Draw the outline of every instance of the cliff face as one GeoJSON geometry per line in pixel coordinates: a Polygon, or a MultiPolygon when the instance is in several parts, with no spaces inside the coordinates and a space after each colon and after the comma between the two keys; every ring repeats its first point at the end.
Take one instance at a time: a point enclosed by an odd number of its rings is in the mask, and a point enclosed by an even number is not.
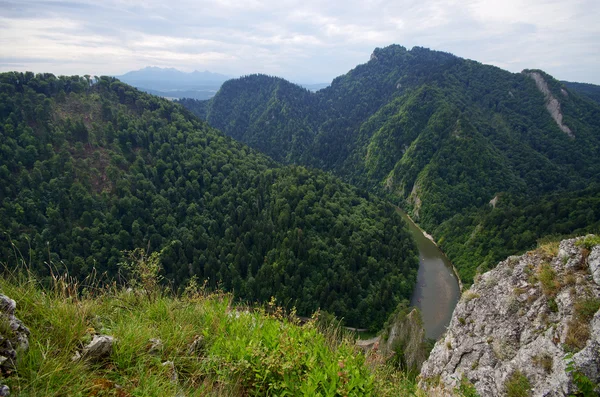
{"type": "Polygon", "coordinates": [[[518,257],[511,257],[477,279],[471,289],[465,292],[456,308],[445,336],[439,340],[421,370],[422,386],[450,391],[470,382],[481,396],[495,396],[508,394],[509,389],[520,388],[526,395],[541,396],[562,396],[596,387],[600,381],[600,261],[600,238],[591,235],[584,238],[565,240],[559,244],[550,244],[518,257]]]}

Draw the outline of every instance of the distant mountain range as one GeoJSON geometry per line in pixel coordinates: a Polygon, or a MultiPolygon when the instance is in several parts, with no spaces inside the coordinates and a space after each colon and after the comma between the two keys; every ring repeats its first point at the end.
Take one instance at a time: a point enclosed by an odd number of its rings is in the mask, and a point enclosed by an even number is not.
{"type": "Polygon", "coordinates": [[[169,98],[183,98],[206,99],[213,97],[220,87],[222,83],[231,78],[231,76],[215,73],[208,71],[196,71],[189,73],[172,68],[147,67],[136,71],[131,71],[120,76],[114,76],[123,82],[152,94],[169,98]]]}
{"type": "MultiPolygon", "coordinates": [[[[201,100],[212,98],[216,93],[224,82],[234,77],[231,76],[205,71],[184,72],[174,68],[146,67],[139,70],[131,71],[119,76],[114,76],[121,81],[151,94],[171,99],[184,98],[189,98],[201,100]]],[[[331,83],[304,84],[298,84],[311,91],[317,91],[328,86],[331,83]]]]}

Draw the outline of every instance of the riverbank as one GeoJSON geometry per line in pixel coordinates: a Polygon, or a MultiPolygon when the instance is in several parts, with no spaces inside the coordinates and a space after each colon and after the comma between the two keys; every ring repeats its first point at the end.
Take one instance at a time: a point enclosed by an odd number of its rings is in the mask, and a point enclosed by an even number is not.
{"type": "Polygon", "coordinates": [[[417,275],[417,282],[410,302],[411,306],[418,308],[421,313],[427,338],[437,339],[444,333],[452,315],[454,309],[461,295],[462,285],[452,264],[436,244],[432,237],[425,232],[405,213],[401,209],[397,209],[408,225],[419,251],[419,267],[417,275]]]}
{"type": "MultiPolygon", "coordinates": [[[[422,233],[424,237],[431,241],[440,251],[442,255],[446,256],[445,255],[433,237],[433,236],[428,233],[423,229],[406,213],[399,208],[398,208],[415,227],[422,233]]],[[[458,283],[461,294],[464,289],[463,284],[461,280],[457,270],[451,261],[448,259],[458,283]]]]}

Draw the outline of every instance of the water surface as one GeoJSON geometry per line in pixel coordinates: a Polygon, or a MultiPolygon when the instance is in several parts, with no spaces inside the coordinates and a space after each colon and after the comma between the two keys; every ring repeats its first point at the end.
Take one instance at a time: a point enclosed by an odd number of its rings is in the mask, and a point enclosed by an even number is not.
{"type": "Polygon", "coordinates": [[[419,252],[419,266],[416,286],[411,299],[411,305],[417,307],[421,312],[427,337],[437,339],[442,335],[450,321],[454,309],[460,297],[460,288],[451,263],[442,251],[429,239],[424,235],[422,231],[404,212],[400,211],[405,219],[414,238],[419,252]]]}

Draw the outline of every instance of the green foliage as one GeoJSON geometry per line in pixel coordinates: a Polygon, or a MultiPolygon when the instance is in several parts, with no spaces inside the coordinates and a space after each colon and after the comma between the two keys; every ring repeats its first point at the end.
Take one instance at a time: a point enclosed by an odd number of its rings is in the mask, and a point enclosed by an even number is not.
{"type": "Polygon", "coordinates": [[[506,257],[533,248],[539,238],[550,235],[570,235],[600,231],[600,106],[541,71],[537,71],[546,81],[553,95],[559,100],[564,123],[576,134],[574,140],[561,131],[546,109],[544,96],[527,73],[512,73],[440,52],[417,47],[410,50],[394,45],[375,50],[370,61],[333,80],[328,88],[312,93],[277,78],[259,75],[247,76],[227,82],[212,100],[202,103],[185,103],[192,109],[207,109],[206,118],[211,125],[282,162],[307,165],[330,171],[350,182],[403,206],[421,226],[435,237],[454,264],[464,282],[469,285],[477,271],[484,272],[506,257]],[[488,203],[495,199],[495,208],[488,203]]]}
{"type": "MultiPolygon", "coordinates": [[[[266,310],[247,311],[232,305],[232,295],[215,292],[179,298],[160,290],[155,299],[141,298],[126,289],[93,287],[88,294],[67,293],[61,288],[41,288],[34,279],[17,275],[0,280],[0,289],[17,301],[17,314],[31,330],[29,351],[19,354],[16,372],[2,378],[15,395],[47,396],[62,395],[168,396],[182,394],[189,396],[258,395],[289,395],[354,396],[415,394],[416,385],[381,365],[367,365],[365,357],[348,339],[332,343],[327,334],[319,331],[314,320],[300,327],[292,316],[283,315],[280,309],[269,314],[266,310]],[[115,342],[111,356],[100,364],[87,363],[83,360],[74,361],[70,358],[96,333],[113,335],[115,342]],[[162,348],[152,351],[150,339],[160,339],[162,348]]],[[[78,290],[78,285],[70,285],[69,292],[78,290]]]]}
{"type": "Polygon", "coordinates": [[[464,397],[480,397],[476,389],[472,383],[464,376],[463,375],[460,382],[459,387],[455,389],[455,392],[464,397]]]}
{"type": "Polygon", "coordinates": [[[516,370],[506,380],[504,385],[506,392],[507,397],[526,397],[531,395],[531,384],[529,380],[520,370],[516,370]]]}
{"type": "Polygon", "coordinates": [[[587,322],[591,321],[595,314],[600,308],[600,299],[596,298],[587,298],[576,301],[574,308],[575,310],[575,316],[576,316],[587,322]]]}
{"type": "Polygon", "coordinates": [[[124,270],[128,273],[126,277],[129,281],[129,285],[134,289],[140,288],[150,299],[155,299],[160,289],[160,284],[162,277],[159,273],[161,269],[160,262],[160,255],[157,251],[147,255],[143,250],[139,248],[127,253],[128,259],[122,266],[124,270]]]}
{"type": "Polygon", "coordinates": [[[214,130],[175,103],[145,94],[107,76],[91,80],[80,77],[7,73],[0,74],[0,256],[7,262],[25,263],[48,284],[52,275],[68,274],[81,281],[90,274],[98,274],[105,283],[118,279],[124,252],[144,247],[145,256],[175,290],[182,287],[191,277],[206,281],[208,290],[219,287],[248,302],[268,302],[273,295],[280,304],[307,317],[320,308],[344,319],[345,324],[378,329],[400,301],[410,296],[415,282],[418,263],[415,247],[404,222],[392,206],[325,173],[296,166],[282,166],[214,130]]]}
{"type": "Polygon", "coordinates": [[[566,372],[571,374],[574,383],[577,388],[577,392],[570,396],[579,396],[588,397],[597,396],[597,393],[595,391],[600,385],[595,384],[584,374],[576,367],[574,362],[572,353],[567,353],[564,358],[566,365],[566,372]]]}
{"type": "Polygon", "coordinates": [[[555,297],[560,288],[560,284],[556,277],[556,273],[551,265],[547,263],[544,263],[540,265],[537,273],[537,277],[541,285],[544,295],[548,297],[555,297]]]}
{"type": "Polygon", "coordinates": [[[588,250],[590,250],[595,246],[600,244],[600,236],[593,235],[589,235],[584,238],[576,242],[576,246],[583,247],[587,249],[588,250]]]}
{"type": "Polygon", "coordinates": [[[592,84],[587,83],[583,83],[571,82],[563,81],[564,85],[571,90],[584,95],[588,97],[598,103],[600,103],[600,86],[592,84]]]}

